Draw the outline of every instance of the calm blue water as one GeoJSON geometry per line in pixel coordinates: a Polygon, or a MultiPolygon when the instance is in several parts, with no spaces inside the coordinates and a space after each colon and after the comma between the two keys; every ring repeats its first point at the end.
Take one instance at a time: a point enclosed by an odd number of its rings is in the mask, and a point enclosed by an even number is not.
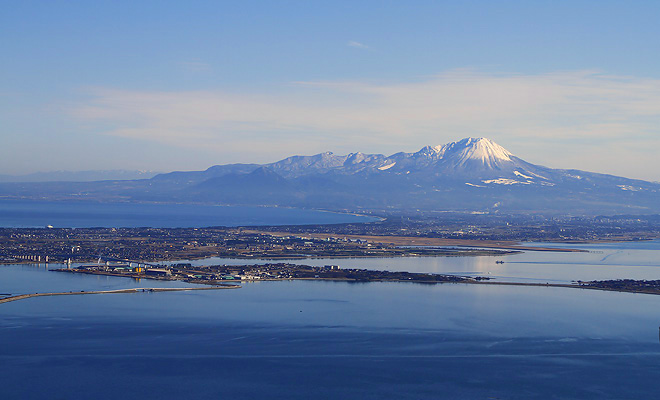
{"type": "Polygon", "coordinates": [[[0,227],[43,227],[50,225],[57,227],[72,227],[76,228],[89,227],[196,227],[223,226],[325,224],[376,221],[373,217],[308,210],[268,207],[215,206],[207,205],[169,204],[103,203],[64,201],[60,202],[0,200],[0,227]]]}
{"type": "MultiPolygon", "coordinates": [[[[568,398],[615,399],[652,398],[660,388],[660,296],[555,288],[491,287],[454,284],[358,283],[292,281],[247,283],[241,290],[72,296],[31,299],[0,305],[0,398],[86,398],[305,399],[568,398]]],[[[0,293],[60,290],[84,290],[185,284],[109,277],[80,276],[51,272],[41,266],[0,266],[0,293]]],[[[627,265],[657,262],[660,250],[621,244],[598,253],[555,254],[531,252],[507,258],[526,261],[519,275],[532,271],[535,257],[559,257],[537,267],[540,271],[562,265],[596,273],[601,266],[625,275],[638,267],[627,265]],[[625,254],[631,254],[633,262],[626,262],[625,254]],[[589,264],[604,259],[603,264],[589,264]]],[[[424,266],[459,266],[458,258],[411,258],[349,261],[388,264],[432,260],[424,266]]],[[[481,257],[486,265],[491,266],[492,257],[481,257]]]]}

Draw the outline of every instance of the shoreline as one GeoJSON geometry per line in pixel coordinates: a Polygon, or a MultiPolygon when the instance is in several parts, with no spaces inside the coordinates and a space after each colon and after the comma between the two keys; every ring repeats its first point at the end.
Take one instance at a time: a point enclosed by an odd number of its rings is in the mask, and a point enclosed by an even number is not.
{"type": "MultiPolygon", "coordinates": [[[[643,294],[660,295],[660,286],[656,286],[644,288],[615,287],[605,285],[611,282],[625,282],[625,280],[599,281],[588,281],[577,283],[508,282],[494,281],[486,277],[471,277],[455,275],[433,274],[423,274],[419,275],[432,276],[446,279],[442,280],[381,278],[321,277],[290,277],[276,278],[242,279],[232,281],[238,283],[248,283],[264,281],[274,282],[279,281],[329,281],[351,283],[383,283],[387,282],[402,283],[435,284],[455,283],[456,284],[506,286],[541,287],[547,287],[581,289],[643,294]]],[[[234,286],[225,282],[211,281],[200,279],[189,280],[169,279],[142,276],[138,277],[108,272],[59,269],[52,271],[61,272],[120,277],[138,279],[147,279],[164,281],[180,281],[193,284],[206,285],[210,288],[221,286],[234,286]]],[[[384,271],[370,271],[379,273],[384,271]]],[[[417,273],[406,273],[412,275],[417,273]]]]}
{"type": "MultiPolygon", "coordinates": [[[[72,197],[56,198],[48,200],[42,198],[29,196],[16,196],[6,195],[0,197],[0,202],[60,203],[59,204],[69,203],[99,205],[111,205],[115,204],[128,205],[136,204],[141,205],[201,206],[208,207],[233,208],[278,209],[332,214],[340,216],[350,216],[366,220],[360,221],[332,222],[328,223],[316,222],[293,224],[301,226],[332,225],[357,223],[361,224],[385,221],[387,218],[379,215],[348,211],[341,211],[317,208],[271,205],[229,204],[213,202],[159,201],[135,200],[128,198],[116,198],[110,201],[93,197],[84,198],[72,197]]],[[[201,228],[214,228],[218,227],[229,228],[255,228],[275,226],[288,226],[292,224],[264,225],[256,225],[241,224],[235,225],[182,226],[158,227],[164,229],[201,228]]],[[[57,228],[69,229],[88,228],[105,228],[110,229],[118,226],[58,226],[57,228]]],[[[23,229],[36,229],[43,228],[43,224],[32,226],[22,225],[20,226],[5,226],[1,228],[23,229]]],[[[32,183],[37,182],[3,182],[11,184],[32,183]]]]}
{"type": "Polygon", "coordinates": [[[17,295],[6,297],[0,299],[0,304],[36,297],[54,296],[75,295],[98,294],[117,294],[138,293],[147,292],[151,293],[156,292],[174,292],[181,291],[204,290],[236,289],[240,288],[240,285],[228,285],[226,284],[221,286],[220,285],[205,287],[175,288],[134,288],[100,291],[57,292],[43,293],[36,293],[17,295]]]}
{"type": "MultiPolygon", "coordinates": [[[[612,288],[573,284],[546,283],[534,282],[530,283],[520,282],[499,282],[484,280],[478,280],[469,278],[464,281],[457,282],[443,281],[425,281],[421,280],[417,281],[403,280],[381,280],[377,279],[371,280],[359,280],[335,278],[274,278],[272,279],[267,279],[240,281],[241,283],[246,282],[273,281],[329,281],[349,283],[386,283],[390,282],[395,283],[430,284],[455,284],[478,285],[505,286],[540,287],[563,288],[606,291],[624,293],[660,295],[660,287],[656,290],[627,290],[612,288]]],[[[205,284],[199,281],[193,283],[205,284]]]]}
{"type": "MultiPolygon", "coordinates": [[[[388,282],[397,283],[438,284],[456,284],[502,286],[561,288],[606,291],[613,292],[637,294],[660,295],[660,288],[653,290],[628,290],[606,287],[599,287],[576,284],[538,283],[510,282],[502,282],[482,281],[470,278],[460,282],[426,281],[392,280],[384,280],[380,279],[368,280],[358,280],[343,278],[273,278],[271,279],[250,280],[240,281],[241,283],[248,282],[258,282],[263,281],[267,282],[286,281],[325,281],[349,283],[384,283],[388,282]]],[[[168,292],[208,290],[238,289],[243,286],[235,284],[206,283],[202,281],[194,281],[189,283],[208,285],[204,287],[176,288],[134,288],[100,291],[55,292],[23,294],[6,297],[0,299],[0,304],[37,297],[100,294],[122,294],[168,292]]],[[[95,274],[98,275],[121,276],[113,274],[95,274]]]]}
{"type": "MultiPolygon", "coordinates": [[[[257,257],[249,256],[225,256],[221,255],[203,256],[198,257],[190,256],[185,258],[171,259],[164,259],[160,258],[152,259],[143,259],[142,262],[157,263],[172,263],[205,260],[215,258],[220,258],[234,260],[276,261],[279,260],[336,259],[385,259],[392,258],[396,259],[400,258],[441,257],[498,257],[519,254],[529,250],[523,249],[518,250],[502,248],[483,248],[473,247],[475,248],[461,249],[463,253],[457,254],[402,254],[398,255],[394,254],[372,254],[332,255],[289,255],[257,257]],[[485,252],[492,251],[501,251],[498,253],[492,253],[476,254],[468,252],[477,252],[481,250],[485,252]]],[[[31,260],[0,260],[0,265],[58,265],[63,263],[59,261],[55,262],[42,262],[31,260]]],[[[76,264],[92,263],[96,262],[97,258],[89,258],[91,259],[76,260],[76,264]]],[[[587,252],[582,250],[574,250],[574,252],[587,252]]],[[[560,252],[563,250],[547,250],[560,252]]]]}

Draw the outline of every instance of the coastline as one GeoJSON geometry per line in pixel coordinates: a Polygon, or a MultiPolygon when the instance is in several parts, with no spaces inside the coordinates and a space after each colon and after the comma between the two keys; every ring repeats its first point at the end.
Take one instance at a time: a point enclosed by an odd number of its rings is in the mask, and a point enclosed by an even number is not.
{"type": "MultiPolygon", "coordinates": [[[[63,206],[71,205],[82,206],[95,206],[100,207],[109,206],[138,207],[151,206],[188,208],[196,206],[211,209],[221,209],[288,210],[319,215],[330,214],[336,217],[356,217],[343,221],[324,221],[319,218],[314,218],[314,220],[295,222],[295,225],[306,226],[362,223],[383,222],[384,217],[347,211],[337,211],[322,209],[299,207],[290,207],[271,205],[226,204],[211,202],[152,201],[136,201],[126,198],[101,199],[92,197],[79,198],[71,197],[47,199],[31,197],[20,197],[0,196],[0,203],[7,205],[13,205],[18,204],[44,207],[44,205],[63,206]],[[360,220],[353,221],[356,218],[360,220]]],[[[34,229],[43,228],[48,222],[58,228],[74,229],[79,228],[96,228],[137,227],[150,226],[165,229],[196,228],[213,228],[217,227],[230,228],[250,227],[254,228],[272,226],[286,225],[285,223],[265,220],[263,224],[253,225],[254,221],[249,221],[222,223],[212,223],[205,225],[198,223],[193,225],[187,224],[163,224],[153,221],[148,221],[150,225],[140,225],[130,226],[118,225],[117,221],[111,222],[106,221],[99,224],[87,224],[83,218],[83,224],[64,225],[59,223],[51,218],[44,217],[40,223],[10,223],[2,228],[21,229],[34,229]]],[[[222,215],[217,218],[227,218],[222,215]]],[[[71,223],[68,219],[67,224],[71,223]]],[[[120,224],[125,221],[119,221],[120,224]]]]}
{"type": "MultiPolygon", "coordinates": [[[[271,279],[263,279],[251,281],[240,281],[240,283],[265,281],[269,282],[282,281],[325,281],[351,283],[382,283],[386,282],[399,283],[434,284],[455,284],[478,285],[505,286],[560,288],[607,291],[623,293],[639,294],[660,295],[660,287],[654,289],[642,290],[630,290],[574,284],[540,283],[508,282],[498,282],[479,280],[470,278],[455,282],[447,281],[433,281],[385,280],[376,279],[364,281],[344,278],[273,278],[271,279]]],[[[229,284],[209,283],[202,281],[191,281],[187,283],[207,285],[206,287],[174,288],[135,288],[99,291],[56,292],[23,294],[0,298],[0,304],[37,297],[65,296],[72,295],[107,294],[118,294],[170,292],[208,290],[237,289],[243,287],[236,284],[229,284]]],[[[95,274],[97,275],[120,276],[116,274],[95,274]]],[[[155,279],[153,278],[143,278],[146,279],[155,279]]]]}
{"type": "Polygon", "coordinates": [[[135,288],[100,291],[54,292],[46,293],[35,293],[18,295],[6,297],[0,299],[0,304],[36,297],[55,296],[75,295],[98,294],[121,294],[147,292],[170,292],[181,291],[204,290],[236,289],[241,287],[238,285],[225,285],[219,286],[181,288],[135,288]]]}
{"type": "Polygon", "coordinates": [[[330,281],[352,283],[388,282],[401,283],[436,284],[442,284],[447,283],[504,286],[545,287],[566,288],[611,291],[615,292],[660,295],[660,281],[656,281],[651,285],[647,285],[648,281],[621,280],[599,281],[588,281],[572,283],[508,282],[494,281],[487,277],[471,277],[455,275],[379,271],[353,270],[340,270],[351,274],[363,271],[371,275],[355,277],[350,276],[329,276],[279,277],[252,279],[238,279],[230,281],[224,281],[197,279],[191,279],[187,280],[146,276],[133,276],[103,271],[74,270],[66,269],[58,269],[52,271],[61,272],[109,276],[138,279],[146,279],[172,281],[182,281],[188,283],[204,285],[211,287],[228,286],[227,282],[238,282],[242,283],[266,281],[291,281],[295,280],[308,281],[330,281]],[[647,287],[640,287],[639,282],[645,283],[647,287]],[[399,274],[405,274],[406,278],[401,278],[399,274]]]}

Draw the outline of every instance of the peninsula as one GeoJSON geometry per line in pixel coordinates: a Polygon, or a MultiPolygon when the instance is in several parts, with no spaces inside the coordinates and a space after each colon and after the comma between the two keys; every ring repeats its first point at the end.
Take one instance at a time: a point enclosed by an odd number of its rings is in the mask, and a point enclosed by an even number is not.
{"type": "Polygon", "coordinates": [[[117,266],[107,265],[92,265],[53,270],[59,272],[130,277],[136,279],[177,280],[189,283],[224,286],[229,282],[300,280],[317,280],[351,282],[408,282],[424,284],[451,283],[539,287],[574,288],[660,295],[660,280],[630,280],[578,281],[566,284],[550,283],[500,282],[481,276],[465,276],[429,273],[416,273],[401,271],[390,271],[359,269],[344,269],[337,265],[314,266],[285,263],[273,263],[242,265],[218,265],[194,266],[188,263],[164,265],[160,268],[131,267],[126,265],[117,266]]]}

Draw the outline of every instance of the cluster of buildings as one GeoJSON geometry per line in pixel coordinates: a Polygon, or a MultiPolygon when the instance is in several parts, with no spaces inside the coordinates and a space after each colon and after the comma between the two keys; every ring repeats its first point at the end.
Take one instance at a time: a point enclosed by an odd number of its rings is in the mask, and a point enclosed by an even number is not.
{"type": "Polygon", "coordinates": [[[81,266],[68,270],[75,272],[108,275],[118,275],[139,278],[146,278],[189,281],[194,282],[200,281],[211,283],[222,281],[278,280],[283,279],[308,278],[318,278],[321,273],[331,271],[340,271],[339,265],[329,265],[321,267],[315,267],[283,263],[270,263],[254,265],[227,265],[195,266],[185,263],[166,265],[157,265],[133,263],[113,263],[107,262],[81,266]]]}

